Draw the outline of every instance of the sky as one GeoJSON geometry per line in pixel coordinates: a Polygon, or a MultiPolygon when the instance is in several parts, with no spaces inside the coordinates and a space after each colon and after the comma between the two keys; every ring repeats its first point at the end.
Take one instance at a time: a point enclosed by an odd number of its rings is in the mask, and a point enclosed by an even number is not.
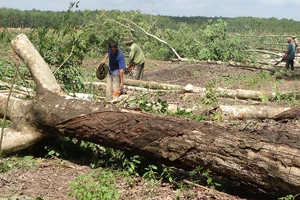
{"type": "MultiPolygon", "coordinates": [[[[107,10],[116,9],[124,11],[125,10],[141,10],[142,13],[176,16],[194,16],[217,17],[239,17],[239,16],[267,18],[274,17],[280,19],[285,18],[300,21],[300,0],[207,0],[132,0],[81,0],[78,9],[83,10],[87,9],[90,10],[103,9],[107,10]]],[[[45,10],[60,11],[67,10],[70,4],[71,0],[0,0],[0,7],[13,8],[24,10],[29,10],[33,9],[40,10],[45,10]]]]}

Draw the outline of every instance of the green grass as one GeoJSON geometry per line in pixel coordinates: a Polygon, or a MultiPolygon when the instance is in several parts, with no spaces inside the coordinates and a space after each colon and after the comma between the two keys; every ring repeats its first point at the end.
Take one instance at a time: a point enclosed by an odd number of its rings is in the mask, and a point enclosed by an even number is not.
{"type": "Polygon", "coordinates": [[[100,168],[88,174],[81,175],[77,177],[71,182],[70,187],[70,192],[67,194],[77,199],[78,200],[91,200],[95,199],[108,200],[113,200],[118,199],[120,195],[120,191],[116,189],[115,180],[116,180],[115,175],[112,170],[107,170],[100,168]]]}
{"type": "Polygon", "coordinates": [[[0,155],[0,159],[1,157],[0,164],[0,172],[6,172],[12,170],[12,169],[17,167],[18,168],[31,168],[35,166],[36,161],[33,156],[15,157],[10,157],[6,158],[1,156],[1,153],[0,155]]]}
{"type": "Polygon", "coordinates": [[[253,89],[258,89],[266,86],[267,85],[273,85],[273,83],[278,83],[278,81],[275,76],[273,76],[266,72],[262,71],[250,76],[249,76],[245,74],[235,75],[230,77],[222,78],[222,81],[224,81],[228,84],[233,84],[240,85],[241,88],[252,90],[253,89]]]}

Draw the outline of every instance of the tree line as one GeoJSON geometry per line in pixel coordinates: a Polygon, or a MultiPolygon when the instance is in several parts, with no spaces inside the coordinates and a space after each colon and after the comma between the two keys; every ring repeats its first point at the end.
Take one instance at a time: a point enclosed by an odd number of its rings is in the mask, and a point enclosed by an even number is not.
{"type": "MultiPolygon", "coordinates": [[[[152,16],[148,14],[142,14],[142,18],[147,21],[151,17],[157,21],[156,26],[161,29],[176,29],[180,28],[180,24],[184,23],[188,25],[193,29],[197,29],[206,27],[210,23],[216,22],[219,18],[228,23],[227,28],[229,32],[241,32],[241,33],[249,31],[273,33],[285,33],[289,30],[289,33],[296,34],[300,32],[300,22],[292,19],[278,19],[274,17],[270,18],[244,17],[226,18],[228,17],[216,17],[194,16],[190,17],[182,16],[164,16],[158,15],[152,16]]],[[[30,10],[22,10],[2,7],[4,8],[0,8],[0,27],[20,28],[18,27],[27,28],[35,28],[40,27],[53,28],[59,25],[61,20],[63,19],[67,11],[43,11],[34,9],[30,10]]],[[[102,10],[95,10],[91,11],[85,10],[76,10],[71,12],[68,20],[79,26],[87,25],[91,21],[95,21],[97,18],[97,14],[102,10]]],[[[133,11],[127,11],[111,10],[106,12],[109,17],[115,17],[121,14],[126,15],[131,13],[133,11]]]]}

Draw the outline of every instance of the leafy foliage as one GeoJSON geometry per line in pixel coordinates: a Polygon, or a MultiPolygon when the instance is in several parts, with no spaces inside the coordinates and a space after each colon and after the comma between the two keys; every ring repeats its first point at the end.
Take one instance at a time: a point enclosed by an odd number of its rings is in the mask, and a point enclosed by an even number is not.
{"type": "Polygon", "coordinates": [[[167,101],[163,100],[161,100],[160,97],[157,101],[145,100],[141,99],[138,101],[139,105],[140,108],[148,112],[152,112],[164,114],[168,112],[168,105],[167,101]]]}
{"type": "Polygon", "coordinates": [[[40,27],[36,29],[36,33],[34,32],[30,37],[36,45],[38,50],[42,56],[49,65],[53,66],[55,70],[54,74],[56,78],[62,85],[64,90],[68,92],[74,92],[83,91],[84,87],[83,83],[84,79],[79,69],[80,64],[81,65],[87,46],[85,40],[81,38],[84,33],[78,26],[74,26],[74,22],[70,21],[70,14],[72,13],[71,9],[78,4],[71,3],[69,10],[65,14],[63,19],[59,25],[53,29],[49,29],[45,27],[40,27]]]}
{"type": "Polygon", "coordinates": [[[298,194],[294,195],[286,195],[288,196],[278,198],[278,200],[296,200],[296,197],[300,195],[298,194]]]}

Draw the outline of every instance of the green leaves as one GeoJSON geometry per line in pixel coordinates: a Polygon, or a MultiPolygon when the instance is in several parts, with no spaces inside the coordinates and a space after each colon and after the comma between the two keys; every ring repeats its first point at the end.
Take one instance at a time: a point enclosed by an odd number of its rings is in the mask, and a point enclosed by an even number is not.
{"type": "Polygon", "coordinates": [[[102,169],[100,169],[96,171],[88,174],[79,176],[72,181],[70,185],[70,192],[67,194],[79,200],[94,200],[98,199],[105,200],[113,200],[118,199],[120,194],[119,189],[118,191],[114,182],[115,180],[115,175],[110,171],[102,169]]]}
{"type": "Polygon", "coordinates": [[[1,152],[0,153],[0,172],[6,172],[14,168],[30,168],[34,167],[35,163],[35,160],[33,156],[15,157],[7,157],[9,158],[2,157],[1,152]]]}
{"type": "Polygon", "coordinates": [[[205,184],[209,186],[216,188],[221,186],[221,184],[214,182],[212,177],[211,172],[209,169],[204,170],[204,168],[199,166],[196,167],[196,168],[190,171],[189,170],[189,175],[193,182],[197,184],[204,184],[203,182],[205,181],[206,182],[205,184]]]}
{"type": "Polygon", "coordinates": [[[139,107],[142,109],[148,112],[151,112],[164,114],[168,112],[168,105],[167,101],[166,101],[159,99],[156,101],[152,101],[141,99],[139,101],[138,99],[139,107]]]}

